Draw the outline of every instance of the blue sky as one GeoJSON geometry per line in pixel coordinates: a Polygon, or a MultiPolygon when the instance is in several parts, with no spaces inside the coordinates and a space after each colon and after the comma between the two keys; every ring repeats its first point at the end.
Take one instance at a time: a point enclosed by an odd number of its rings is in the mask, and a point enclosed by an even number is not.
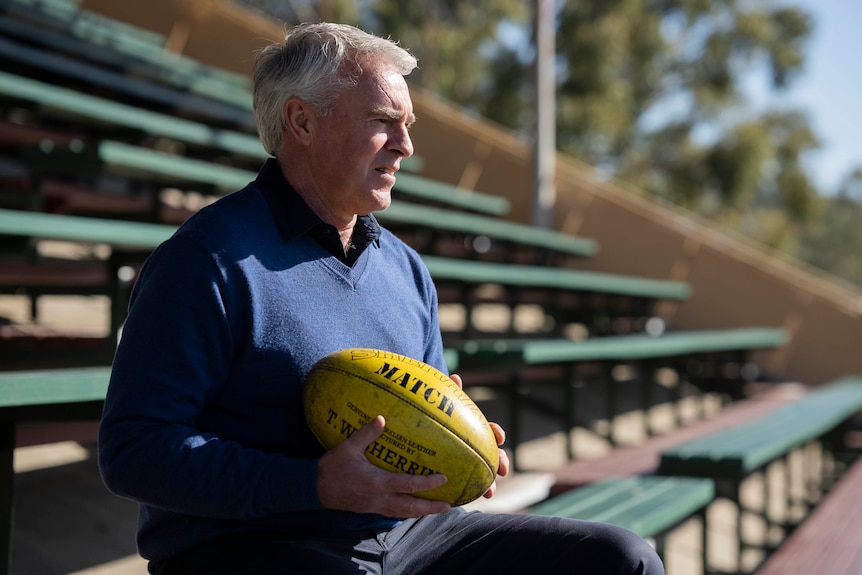
{"type": "Polygon", "coordinates": [[[815,29],[808,46],[806,70],[798,77],[787,95],[778,99],[776,103],[792,102],[795,106],[807,112],[813,127],[821,141],[821,149],[808,158],[812,174],[823,193],[834,194],[841,182],[854,167],[862,167],[862,28],[862,0],[787,0],[787,4],[799,6],[812,14],[815,20],[815,29]]]}

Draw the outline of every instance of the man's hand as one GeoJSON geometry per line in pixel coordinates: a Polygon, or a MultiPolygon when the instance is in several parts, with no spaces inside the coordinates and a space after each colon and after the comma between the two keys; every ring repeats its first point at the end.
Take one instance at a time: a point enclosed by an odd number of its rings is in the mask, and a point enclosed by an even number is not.
{"type": "MultiPolygon", "coordinates": [[[[501,448],[499,451],[499,463],[498,476],[506,476],[509,471],[509,459],[507,453],[501,448]]],[[[505,431],[496,422],[488,422],[497,440],[497,445],[501,447],[505,442],[505,431]]],[[[483,496],[489,498],[493,497],[497,488],[495,480],[483,496]]],[[[461,377],[457,374],[451,374],[450,377],[459,387],[463,388],[463,383],[461,377]]]]}
{"type": "Polygon", "coordinates": [[[419,517],[424,515],[448,512],[450,508],[448,503],[423,499],[410,495],[415,492],[429,490],[446,483],[446,477],[440,474],[423,476],[391,472],[379,468],[370,463],[365,456],[365,449],[382,434],[386,423],[382,416],[378,416],[344,441],[321,457],[318,464],[318,494],[322,505],[327,508],[366,513],[375,513],[393,517],[419,517]]]}

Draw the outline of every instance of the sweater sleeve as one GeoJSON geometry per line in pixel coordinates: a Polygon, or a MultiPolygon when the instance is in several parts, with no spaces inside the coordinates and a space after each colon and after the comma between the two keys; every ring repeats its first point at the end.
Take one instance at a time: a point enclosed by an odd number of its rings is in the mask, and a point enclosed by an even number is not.
{"type": "Polygon", "coordinates": [[[114,493],[154,507],[185,514],[220,519],[258,518],[285,512],[319,509],[316,460],[294,458],[246,447],[200,427],[201,414],[208,402],[218,394],[229,374],[234,348],[229,316],[225,308],[227,286],[223,274],[214,258],[188,238],[176,237],[151,254],[134,289],[132,302],[115,358],[99,434],[99,465],[105,483],[114,493]]]}

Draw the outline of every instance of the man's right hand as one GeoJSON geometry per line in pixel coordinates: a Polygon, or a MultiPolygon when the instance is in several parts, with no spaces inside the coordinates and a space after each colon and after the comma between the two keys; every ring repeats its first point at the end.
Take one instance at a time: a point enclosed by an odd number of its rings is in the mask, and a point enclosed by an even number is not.
{"type": "Polygon", "coordinates": [[[327,508],[364,513],[375,513],[393,517],[419,517],[424,515],[448,512],[451,506],[445,502],[427,500],[410,495],[416,492],[429,490],[444,484],[446,480],[445,476],[438,474],[424,476],[390,472],[377,467],[370,463],[365,455],[366,448],[382,435],[385,425],[385,418],[378,416],[320,458],[318,465],[318,494],[322,505],[327,508]]]}

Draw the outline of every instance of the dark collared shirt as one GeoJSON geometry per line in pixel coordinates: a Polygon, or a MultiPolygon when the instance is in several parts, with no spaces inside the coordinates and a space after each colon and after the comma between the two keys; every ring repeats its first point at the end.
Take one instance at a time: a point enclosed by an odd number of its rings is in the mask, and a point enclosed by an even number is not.
{"type": "Polygon", "coordinates": [[[255,182],[266,198],[275,216],[276,222],[282,236],[286,241],[307,233],[330,253],[348,266],[352,266],[367,247],[378,240],[380,236],[380,225],[372,215],[358,216],[353,232],[350,245],[345,253],[338,231],[335,227],[322,221],[284,177],[277,161],[271,158],[266,161],[255,182]]]}

